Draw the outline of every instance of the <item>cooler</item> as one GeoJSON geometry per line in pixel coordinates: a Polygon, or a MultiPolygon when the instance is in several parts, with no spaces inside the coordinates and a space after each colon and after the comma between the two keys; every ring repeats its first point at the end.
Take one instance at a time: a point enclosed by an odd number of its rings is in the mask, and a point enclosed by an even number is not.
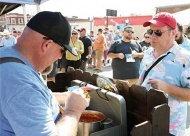
{"type": "Polygon", "coordinates": [[[76,86],[74,85],[83,86],[87,86],[91,88],[93,88],[90,92],[89,90],[89,94],[91,98],[90,100],[90,104],[87,110],[92,110],[101,112],[108,118],[112,119],[112,123],[104,126],[104,129],[96,132],[91,133],[90,136],[126,136],[127,134],[127,129],[126,110],[126,103],[124,99],[121,95],[112,92],[108,92],[108,91],[97,87],[79,80],[74,80],[71,82],[71,86],[76,86]]]}

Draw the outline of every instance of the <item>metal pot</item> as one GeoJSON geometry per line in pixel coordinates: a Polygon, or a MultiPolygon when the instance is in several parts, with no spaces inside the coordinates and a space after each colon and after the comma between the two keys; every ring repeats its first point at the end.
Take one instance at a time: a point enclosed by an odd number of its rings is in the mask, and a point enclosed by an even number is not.
{"type": "Polygon", "coordinates": [[[77,136],[88,136],[92,133],[104,129],[104,125],[109,124],[112,122],[112,119],[107,118],[107,120],[104,114],[100,112],[96,111],[89,110],[85,110],[82,114],[80,119],[78,127],[78,131],[77,136]]]}

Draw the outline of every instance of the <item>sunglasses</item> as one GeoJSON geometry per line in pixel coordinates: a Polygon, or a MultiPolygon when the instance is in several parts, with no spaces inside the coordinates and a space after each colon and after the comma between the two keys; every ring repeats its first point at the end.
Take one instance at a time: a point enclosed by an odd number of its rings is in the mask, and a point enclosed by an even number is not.
{"type": "Polygon", "coordinates": [[[145,36],[146,39],[151,37],[149,37],[149,36],[145,36]]]}
{"type": "Polygon", "coordinates": [[[77,33],[72,33],[72,35],[77,35],[77,33]]]}
{"type": "MultiPolygon", "coordinates": [[[[61,50],[61,54],[63,54],[67,51],[63,48],[65,47],[63,47],[57,43],[53,41],[55,44],[59,46],[61,50]]],[[[47,37],[43,37],[44,40],[52,40],[47,37]]]]}
{"type": "Polygon", "coordinates": [[[172,29],[165,30],[167,31],[155,30],[149,29],[148,32],[151,36],[153,33],[157,36],[160,37],[162,36],[162,33],[166,32],[172,29]]]}
{"type": "Polygon", "coordinates": [[[128,33],[133,34],[134,32],[135,31],[129,30],[124,30],[128,33]]]}

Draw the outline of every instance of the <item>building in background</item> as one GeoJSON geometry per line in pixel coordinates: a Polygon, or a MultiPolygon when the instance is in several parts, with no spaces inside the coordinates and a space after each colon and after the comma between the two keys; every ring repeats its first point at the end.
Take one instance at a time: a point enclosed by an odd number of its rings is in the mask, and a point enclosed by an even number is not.
{"type": "Polygon", "coordinates": [[[90,32],[90,30],[94,29],[92,28],[93,26],[93,20],[91,20],[89,16],[89,18],[78,18],[77,16],[73,16],[71,17],[67,17],[68,20],[70,24],[72,29],[85,28],[86,28],[88,35],[90,32]]]}
{"type": "MultiPolygon", "coordinates": [[[[23,14],[13,13],[7,13],[9,14],[5,14],[1,16],[0,17],[0,31],[3,31],[4,28],[8,29],[11,33],[14,30],[22,30],[25,26],[24,20],[24,16],[23,14]]],[[[90,18],[86,18],[86,19],[79,18],[75,16],[71,17],[67,17],[68,21],[69,21],[72,28],[84,27],[85,28],[90,31],[91,29],[92,31],[92,27],[93,23],[91,19],[90,21],[90,18]]],[[[27,14],[27,21],[29,21],[32,17],[32,15],[27,14]]]]}
{"type": "MultiPolygon", "coordinates": [[[[5,30],[5,28],[9,30],[11,32],[14,30],[21,30],[25,27],[24,20],[24,16],[23,14],[15,13],[8,13],[10,14],[5,14],[1,16],[0,17],[0,26],[1,26],[0,28],[4,28],[5,30]]],[[[27,15],[27,21],[29,21],[32,16],[28,14],[27,15]]],[[[0,31],[2,31],[1,29],[0,31]]]]}
{"type": "Polygon", "coordinates": [[[93,29],[95,33],[96,33],[99,28],[102,28],[103,29],[108,25],[109,29],[112,29],[114,31],[119,30],[121,32],[123,31],[124,27],[128,25],[132,25],[134,27],[135,31],[135,37],[140,37],[138,38],[143,39],[143,34],[148,28],[143,27],[143,23],[146,21],[151,19],[153,17],[150,15],[143,16],[141,15],[131,15],[133,16],[119,17],[110,17],[107,19],[106,17],[102,18],[94,18],[94,25],[93,29]],[[108,23],[107,22],[108,19],[108,23]]]}

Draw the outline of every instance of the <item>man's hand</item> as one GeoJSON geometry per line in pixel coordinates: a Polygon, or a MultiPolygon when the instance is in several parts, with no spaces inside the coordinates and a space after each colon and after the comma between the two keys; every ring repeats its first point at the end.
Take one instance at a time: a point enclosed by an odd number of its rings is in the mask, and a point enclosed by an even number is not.
{"type": "Polygon", "coordinates": [[[157,89],[163,91],[168,94],[171,95],[176,98],[184,101],[190,101],[190,88],[181,87],[171,84],[168,83],[158,79],[149,79],[148,84],[152,84],[150,85],[155,89],[157,89]]]}
{"type": "Polygon", "coordinates": [[[70,92],[70,93],[67,98],[65,102],[65,111],[71,111],[79,114],[79,118],[80,116],[80,114],[85,110],[88,105],[88,102],[86,98],[85,99],[85,95],[84,92],[79,89],[79,91],[74,91],[70,92]]]}
{"type": "Polygon", "coordinates": [[[132,57],[134,58],[138,57],[138,53],[134,50],[132,50],[132,57]]]}
{"type": "Polygon", "coordinates": [[[69,92],[67,99],[66,97],[65,105],[65,109],[63,113],[63,114],[59,120],[56,124],[56,125],[58,136],[72,136],[77,135],[78,125],[79,120],[82,113],[85,109],[87,106],[87,100],[85,98],[85,94],[81,91],[71,91],[73,92],[69,92]]]}
{"type": "Polygon", "coordinates": [[[90,58],[91,58],[91,54],[88,54],[86,57],[87,59],[90,58]]]}
{"type": "Polygon", "coordinates": [[[125,57],[123,53],[118,53],[117,56],[118,54],[118,58],[123,59],[125,57]]]}
{"type": "Polygon", "coordinates": [[[148,84],[151,84],[152,88],[160,90],[166,92],[164,93],[168,93],[168,88],[169,84],[161,80],[157,79],[149,79],[148,84]]]}

